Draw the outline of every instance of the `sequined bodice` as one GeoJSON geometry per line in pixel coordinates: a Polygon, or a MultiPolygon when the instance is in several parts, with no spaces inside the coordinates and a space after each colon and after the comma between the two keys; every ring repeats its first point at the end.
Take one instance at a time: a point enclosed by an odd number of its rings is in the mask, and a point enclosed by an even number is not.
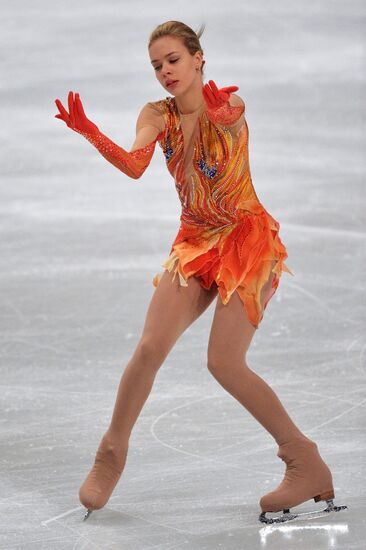
{"type": "Polygon", "coordinates": [[[151,103],[163,114],[165,126],[159,144],[163,151],[169,172],[173,176],[182,207],[181,220],[186,224],[198,226],[219,228],[237,222],[241,209],[257,209],[261,206],[252,184],[248,156],[248,127],[245,120],[239,127],[236,125],[235,129],[214,123],[209,119],[205,108],[200,109],[196,115],[185,118],[180,115],[174,97],[167,97],[166,99],[151,103]]]}

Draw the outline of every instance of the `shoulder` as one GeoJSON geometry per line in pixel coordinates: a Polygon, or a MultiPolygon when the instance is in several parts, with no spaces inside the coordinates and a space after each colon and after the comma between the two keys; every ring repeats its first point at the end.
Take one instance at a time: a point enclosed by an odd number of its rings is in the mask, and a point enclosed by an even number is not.
{"type": "Polygon", "coordinates": [[[139,129],[145,126],[152,126],[157,127],[159,131],[163,131],[165,126],[164,119],[164,111],[162,103],[165,100],[159,100],[157,101],[147,102],[140,110],[137,120],[136,125],[136,129],[139,129]]]}
{"type": "Polygon", "coordinates": [[[151,101],[145,104],[144,108],[149,109],[163,115],[166,111],[171,109],[172,107],[173,98],[169,96],[166,97],[166,98],[154,101],[151,101]]]}
{"type": "Polygon", "coordinates": [[[164,104],[166,100],[162,99],[161,100],[151,101],[146,103],[144,107],[155,111],[161,113],[164,108],[164,104]]]}
{"type": "Polygon", "coordinates": [[[237,94],[235,93],[231,93],[230,95],[229,102],[231,106],[243,106],[245,109],[245,103],[241,97],[237,94]]]}

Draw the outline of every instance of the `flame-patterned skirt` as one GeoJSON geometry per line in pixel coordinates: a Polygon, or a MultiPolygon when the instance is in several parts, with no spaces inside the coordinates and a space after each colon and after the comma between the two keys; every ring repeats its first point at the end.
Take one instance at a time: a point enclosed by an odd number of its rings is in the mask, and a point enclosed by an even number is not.
{"type": "MultiPolygon", "coordinates": [[[[264,310],[278,287],[282,271],[294,275],[283,261],[289,256],[279,236],[280,225],[265,209],[261,204],[255,212],[241,210],[234,223],[217,227],[199,227],[182,223],[171,248],[169,256],[161,266],[170,271],[174,271],[173,281],[178,274],[181,286],[188,286],[187,280],[191,276],[197,277],[203,288],[208,290],[215,282],[223,303],[227,305],[232,294],[237,291],[246,311],[249,322],[257,329],[263,317],[264,310]],[[271,276],[272,271],[274,274],[270,291],[261,307],[261,290],[271,276]]],[[[152,282],[157,288],[164,271],[155,275],[152,282]]]]}

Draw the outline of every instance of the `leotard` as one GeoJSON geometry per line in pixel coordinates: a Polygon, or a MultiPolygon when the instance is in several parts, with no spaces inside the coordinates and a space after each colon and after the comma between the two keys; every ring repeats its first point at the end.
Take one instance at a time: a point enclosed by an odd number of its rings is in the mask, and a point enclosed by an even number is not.
{"type": "MultiPolygon", "coordinates": [[[[183,122],[174,97],[167,97],[162,100],[148,103],[149,108],[163,115],[164,129],[156,138],[164,153],[168,170],[173,177],[182,207],[179,230],[172,244],[170,254],[161,266],[177,275],[181,285],[186,286],[189,276],[196,276],[205,289],[210,289],[212,284],[216,284],[223,303],[227,304],[232,294],[237,291],[244,305],[250,322],[257,328],[263,316],[263,312],[278,286],[282,270],[294,275],[283,261],[289,256],[279,236],[280,225],[263,206],[256,194],[252,183],[248,155],[248,126],[243,113],[238,123],[228,126],[213,122],[208,118],[206,108],[202,109],[187,122],[183,122]],[[273,260],[277,260],[272,270],[275,274],[270,292],[262,310],[260,300],[260,290],[269,278],[273,260]]],[[[153,283],[156,288],[164,271],[154,275],[153,283]]]]}

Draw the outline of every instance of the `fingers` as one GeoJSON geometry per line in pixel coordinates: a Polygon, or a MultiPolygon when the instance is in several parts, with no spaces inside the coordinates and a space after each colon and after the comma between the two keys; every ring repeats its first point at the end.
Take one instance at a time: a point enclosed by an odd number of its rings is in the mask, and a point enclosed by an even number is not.
{"type": "Polygon", "coordinates": [[[207,84],[203,87],[202,92],[207,103],[209,108],[213,108],[217,103],[217,102],[208,84],[207,84]]]}
{"type": "Polygon", "coordinates": [[[218,89],[214,81],[213,80],[209,80],[209,85],[211,86],[214,96],[216,96],[218,100],[221,99],[226,100],[230,94],[240,89],[239,88],[239,87],[234,85],[234,86],[223,87],[223,88],[218,89]]]}
{"type": "Polygon", "coordinates": [[[55,102],[60,114],[55,115],[55,117],[65,121],[68,126],[74,128],[76,127],[76,119],[80,116],[86,117],[78,93],[75,94],[75,99],[72,91],[69,91],[68,100],[69,114],[59,99],[56,99],[55,102]]]}
{"type": "Polygon", "coordinates": [[[55,115],[55,118],[59,118],[65,121],[68,127],[80,133],[80,131],[86,131],[92,133],[100,132],[99,131],[98,127],[86,117],[80,97],[79,93],[70,91],[69,90],[68,99],[69,114],[66,110],[59,99],[54,100],[60,112],[60,114],[55,115]]]}
{"type": "Polygon", "coordinates": [[[215,96],[219,97],[219,91],[214,81],[213,80],[209,80],[209,83],[215,96]]]}
{"type": "Polygon", "coordinates": [[[239,87],[233,86],[219,89],[213,80],[209,80],[208,84],[205,85],[203,90],[205,98],[209,108],[213,108],[218,107],[224,103],[229,99],[230,94],[227,90],[235,90],[239,87]]]}
{"type": "Polygon", "coordinates": [[[222,103],[222,101],[226,101],[226,97],[224,93],[223,95],[221,92],[222,91],[218,89],[214,81],[213,80],[209,80],[209,84],[210,84],[214,99],[215,103],[218,104],[222,103]]]}
{"type": "Polygon", "coordinates": [[[75,108],[77,115],[78,118],[83,120],[87,119],[87,118],[84,111],[82,103],[80,98],[79,93],[76,93],[75,98],[75,108]]]}
{"type": "Polygon", "coordinates": [[[231,86],[220,88],[220,91],[217,87],[214,81],[213,80],[209,80],[209,84],[210,84],[215,94],[218,94],[218,92],[223,91],[229,93],[235,92],[235,91],[239,90],[239,87],[234,85],[235,86],[231,86]]]}
{"type": "Polygon", "coordinates": [[[70,90],[68,96],[68,100],[69,112],[70,122],[73,127],[75,127],[75,120],[74,105],[73,92],[71,91],[70,90]]]}
{"type": "Polygon", "coordinates": [[[61,118],[66,121],[67,119],[68,121],[69,116],[68,112],[66,110],[59,99],[57,99],[56,98],[55,103],[61,115],[54,115],[58,118],[61,118]]]}
{"type": "Polygon", "coordinates": [[[239,88],[238,86],[230,86],[228,87],[221,88],[221,91],[224,91],[228,93],[232,93],[240,89],[239,88]]]}

